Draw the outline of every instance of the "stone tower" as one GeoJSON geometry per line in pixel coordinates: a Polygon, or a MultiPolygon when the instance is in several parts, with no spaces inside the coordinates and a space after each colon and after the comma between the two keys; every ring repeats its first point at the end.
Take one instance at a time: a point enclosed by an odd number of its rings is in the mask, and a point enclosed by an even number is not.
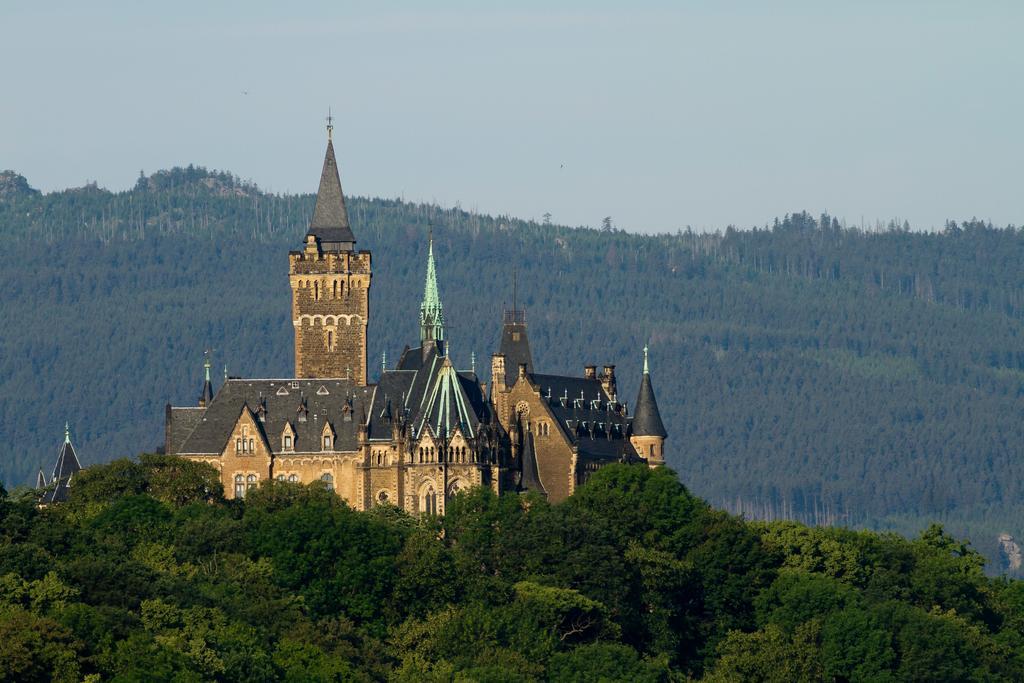
{"type": "Polygon", "coordinates": [[[668,435],[663,424],[655,397],[652,383],[650,377],[648,358],[648,348],[644,346],[644,356],[643,375],[631,427],[630,440],[638,454],[646,459],[651,467],[661,466],[665,464],[664,449],[665,441],[668,435]]]}
{"type": "Polygon", "coordinates": [[[367,328],[369,313],[369,289],[371,282],[371,255],[369,251],[355,251],[355,238],[349,223],[332,140],[332,126],[328,124],[328,143],[313,216],[306,236],[303,250],[289,252],[292,317],[295,335],[295,378],[348,378],[363,386],[367,385],[367,328]]]}

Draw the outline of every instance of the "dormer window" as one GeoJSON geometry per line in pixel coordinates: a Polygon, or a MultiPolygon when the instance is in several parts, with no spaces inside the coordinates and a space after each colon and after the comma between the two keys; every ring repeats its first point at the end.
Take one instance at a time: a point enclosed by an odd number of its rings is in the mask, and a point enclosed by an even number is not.
{"type": "Polygon", "coordinates": [[[284,450],[290,450],[293,448],[292,441],[292,435],[285,435],[283,438],[283,446],[284,450]]]}
{"type": "Polygon", "coordinates": [[[323,448],[330,451],[332,443],[332,437],[328,434],[323,435],[323,448]]]}

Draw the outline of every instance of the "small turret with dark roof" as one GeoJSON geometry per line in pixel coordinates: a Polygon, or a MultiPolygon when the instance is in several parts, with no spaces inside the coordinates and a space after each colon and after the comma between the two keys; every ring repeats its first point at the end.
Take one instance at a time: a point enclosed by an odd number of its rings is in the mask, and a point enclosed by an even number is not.
{"type": "Polygon", "coordinates": [[[663,423],[657,403],[650,376],[648,356],[648,347],[644,346],[644,359],[643,374],[631,425],[631,440],[638,453],[647,459],[652,466],[664,464],[664,441],[668,435],[663,423]]]}
{"type": "Polygon", "coordinates": [[[83,469],[70,439],[69,425],[65,424],[65,438],[58,455],[49,486],[40,499],[40,505],[46,505],[67,500],[68,494],[68,488],[74,475],[83,469]]]}
{"type": "Polygon", "coordinates": [[[208,352],[207,351],[204,361],[204,368],[205,378],[201,393],[198,402],[198,406],[202,408],[207,406],[213,401],[213,392],[210,371],[211,365],[208,352]]]}

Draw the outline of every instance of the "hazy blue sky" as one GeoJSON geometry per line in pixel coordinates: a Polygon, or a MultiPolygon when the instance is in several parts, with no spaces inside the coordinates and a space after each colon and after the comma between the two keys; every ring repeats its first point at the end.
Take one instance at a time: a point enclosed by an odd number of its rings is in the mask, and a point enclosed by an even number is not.
{"type": "Polygon", "coordinates": [[[95,181],[111,189],[129,188],[139,173],[191,163],[229,170],[274,192],[314,192],[324,144],[323,119],[330,105],[336,116],[335,138],[346,193],[419,199],[536,219],[548,210],[556,222],[597,225],[606,214],[629,230],[651,231],[757,225],[792,210],[828,211],[854,223],[899,217],[922,229],[974,215],[999,223],[1024,223],[1024,2],[702,2],[601,4],[589,2],[486,3],[214,3],[4,2],[0,7],[0,168],[14,168],[44,191],[95,181]]]}

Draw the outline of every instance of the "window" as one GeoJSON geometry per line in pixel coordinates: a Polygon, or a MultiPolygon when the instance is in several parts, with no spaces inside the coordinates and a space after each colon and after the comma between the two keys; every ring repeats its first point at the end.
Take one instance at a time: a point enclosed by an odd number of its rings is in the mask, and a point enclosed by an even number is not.
{"type": "Polygon", "coordinates": [[[649,447],[649,453],[650,457],[654,457],[655,453],[654,451],[655,449],[654,444],[650,444],[649,447]]]}
{"type": "Polygon", "coordinates": [[[385,491],[381,491],[378,496],[378,503],[382,505],[386,505],[389,501],[389,494],[385,491]]]}
{"type": "Polygon", "coordinates": [[[422,496],[421,506],[421,510],[426,513],[432,515],[437,515],[437,495],[432,486],[428,486],[425,490],[422,496]]]}
{"type": "Polygon", "coordinates": [[[332,294],[333,298],[337,298],[338,294],[338,282],[339,281],[335,280],[333,281],[332,294]]]}
{"type": "Polygon", "coordinates": [[[281,474],[279,474],[278,476],[277,474],[276,480],[280,482],[284,482],[286,479],[285,475],[281,474]]]}
{"type": "Polygon", "coordinates": [[[249,490],[255,488],[257,481],[257,477],[253,474],[249,474],[246,479],[246,490],[249,490]]]}
{"type": "Polygon", "coordinates": [[[236,439],[236,453],[241,453],[242,451],[242,441],[240,438],[236,439]]]}
{"type": "Polygon", "coordinates": [[[288,450],[292,449],[292,439],[291,435],[285,435],[283,441],[283,445],[284,449],[288,450]]]}
{"type": "Polygon", "coordinates": [[[328,451],[331,447],[331,436],[326,433],[323,437],[323,448],[328,451]]]}
{"type": "Polygon", "coordinates": [[[248,442],[249,453],[254,453],[254,440],[250,438],[248,442]]]}
{"type": "Polygon", "coordinates": [[[293,474],[292,474],[288,476],[288,481],[291,483],[297,483],[298,481],[297,475],[293,474]]]}
{"type": "Polygon", "coordinates": [[[333,350],[333,331],[328,331],[327,336],[327,344],[328,350],[333,350]]]}
{"type": "Polygon", "coordinates": [[[334,486],[333,477],[330,473],[326,473],[321,476],[321,480],[324,484],[326,489],[329,491],[334,491],[334,486]]]}
{"type": "Polygon", "coordinates": [[[245,494],[245,486],[244,479],[243,475],[239,474],[234,477],[234,494],[235,498],[244,498],[245,494]]]}
{"type": "Polygon", "coordinates": [[[314,300],[317,301],[319,300],[319,282],[315,280],[314,285],[314,300]]]}

